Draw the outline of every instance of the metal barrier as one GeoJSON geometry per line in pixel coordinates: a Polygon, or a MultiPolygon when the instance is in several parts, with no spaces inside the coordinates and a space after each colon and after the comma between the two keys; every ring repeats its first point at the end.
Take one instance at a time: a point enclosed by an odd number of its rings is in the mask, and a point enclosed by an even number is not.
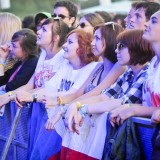
{"type": "Polygon", "coordinates": [[[10,102],[12,103],[6,105],[5,110],[3,117],[0,117],[0,155],[1,159],[12,160],[25,160],[27,159],[27,155],[28,139],[29,139],[28,132],[28,127],[29,113],[30,109],[25,107],[21,110],[20,111],[19,109],[17,113],[17,107],[15,103],[16,102],[10,102]],[[12,123],[17,119],[18,120],[16,116],[15,118],[16,112],[19,116],[19,121],[16,121],[16,123],[14,123],[13,127],[12,127],[12,123]],[[13,140],[12,141],[12,136],[10,140],[9,137],[10,134],[14,134],[13,140]],[[9,142],[11,139],[11,143],[9,146],[9,142]],[[12,133],[11,131],[11,127],[13,129],[12,133]],[[17,123],[17,127],[15,124],[17,123]],[[8,153],[6,152],[8,149],[8,153]],[[15,129],[17,130],[14,131],[14,129],[15,129]]]}
{"type": "MultiPolygon", "coordinates": [[[[27,153],[29,138],[29,133],[28,122],[30,121],[31,115],[31,108],[32,106],[28,107],[30,108],[25,107],[21,110],[19,115],[20,115],[17,127],[16,128],[15,134],[8,151],[6,158],[6,160],[26,160],[27,158],[27,153]]],[[[150,119],[146,118],[134,117],[132,118],[138,129],[139,136],[138,137],[139,140],[141,145],[141,149],[144,153],[145,157],[146,160],[150,160],[151,156],[152,148],[151,142],[151,138],[155,128],[155,125],[151,124],[151,123],[150,119]]],[[[10,131],[11,133],[12,122],[14,122],[15,116],[17,111],[17,107],[15,103],[16,102],[10,102],[12,103],[6,105],[5,110],[3,117],[0,117],[0,156],[2,160],[2,155],[4,155],[4,151],[5,145],[5,143],[7,147],[7,142],[9,137],[10,131]]],[[[39,116],[42,117],[44,116],[39,116]]]]}

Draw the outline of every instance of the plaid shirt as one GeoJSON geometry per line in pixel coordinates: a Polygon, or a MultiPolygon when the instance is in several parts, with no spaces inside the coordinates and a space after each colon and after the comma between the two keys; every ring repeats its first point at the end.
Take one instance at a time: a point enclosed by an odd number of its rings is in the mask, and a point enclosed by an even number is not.
{"type": "Polygon", "coordinates": [[[143,82],[146,80],[147,76],[147,70],[149,66],[149,64],[147,64],[140,72],[137,77],[135,81],[134,79],[134,75],[132,70],[131,69],[131,68],[127,70],[124,74],[122,74],[114,84],[109,88],[103,91],[103,93],[104,93],[111,98],[121,98],[123,101],[123,103],[142,103],[142,92],[143,82]]]}

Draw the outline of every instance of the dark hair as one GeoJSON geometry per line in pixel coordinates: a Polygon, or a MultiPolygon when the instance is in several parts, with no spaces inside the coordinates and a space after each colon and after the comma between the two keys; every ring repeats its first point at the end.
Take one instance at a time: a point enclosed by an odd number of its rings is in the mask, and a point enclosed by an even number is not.
{"type": "Polygon", "coordinates": [[[143,30],[133,29],[135,30],[127,30],[119,34],[117,38],[117,41],[122,43],[127,46],[130,56],[130,65],[135,65],[140,64],[142,65],[151,60],[154,55],[154,52],[151,46],[147,41],[142,38],[143,32],[143,30]]]}
{"type": "Polygon", "coordinates": [[[132,7],[136,9],[137,4],[141,2],[139,1],[135,1],[131,4],[131,8],[132,7]]]}
{"type": "Polygon", "coordinates": [[[78,11],[78,9],[74,3],[70,1],[66,0],[64,1],[59,1],[55,3],[54,8],[54,9],[60,7],[64,7],[68,10],[70,18],[71,17],[77,17],[78,11]]]}
{"type": "Polygon", "coordinates": [[[124,29],[125,27],[125,21],[124,20],[127,15],[121,14],[117,14],[113,17],[112,21],[116,22],[117,23],[123,27],[124,29]],[[119,24],[119,22],[120,22],[120,23],[119,24]]]}
{"type": "Polygon", "coordinates": [[[79,48],[77,52],[78,56],[79,56],[82,63],[83,64],[87,64],[93,61],[99,60],[98,59],[93,53],[91,43],[93,39],[93,35],[90,33],[88,33],[80,29],[74,29],[76,30],[72,30],[67,36],[67,39],[71,34],[76,33],[78,40],[79,48]]]}
{"type": "Polygon", "coordinates": [[[114,63],[117,62],[117,57],[115,51],[117,43],[116,38],[119,33],[123,31],[123,28],[119,25],[118,24],[113,22],[114,23],[106,24],[108,25],[102,24],[95,27],[94,32],[98,29],[100,29],[102,37],[103,38],[105,39],[106,47],[104,53],[104,57],[105,57],[109,60],[114,63]],[[114,24],[114,29],[113,27],[114,24]]]}
{"type": "Polygon", "coordinates": [[[95,13],[99,15],[103,18],[104,22],[110,22],[112,18],[110,14],[108,12],[104,11],[95,11],[95,13]]]}
{"type": "Polygon", "coordinates": [[[28,16],[24,17],[24,19],[22,21],[22,28],[27,28],[33,30],[36,34],[36,28],[34,20],[34,17],[32,16],[28,16]]]}
{"type": "Polygon", "coordinates": [[[145,15],[147,20],[149,20],[152,15],[160,9],[160,4],[155,2],[139,2],[136,6],[136,10],[140,8],[144,8],[145,10],[145,15]]]}
{"type": "Polygon", "coordinates": [[[49,18],[41,25],[53,24],[52,27],[52,39],[51,44],[53,41],[53,39],[54,35],[58,35],[60,36],[60,40],[58,44],[59,48],[60,47],[64,44],[66,37],[66,36],[69,32],[70,31],[68,25],[60,19],[49,18]]]}
{"type": "Polygon", "coordinates": [[[19,31],[14,33],[13,37],[12,38],[12,42],[20,41],[20,46],[21,46],[23,51],[29,56],[38,56],[39,50],[39,48],[37,44],[36,45],[37,39],[37,35],[30,29],[23,29],[19,31]]]}

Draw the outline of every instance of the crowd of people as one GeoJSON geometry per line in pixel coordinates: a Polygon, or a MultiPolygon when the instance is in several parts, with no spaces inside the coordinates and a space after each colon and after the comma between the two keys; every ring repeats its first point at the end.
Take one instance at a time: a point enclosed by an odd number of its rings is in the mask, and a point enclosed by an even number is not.
{"type": "MultiPolygon", "coordinates": [[[[48,159],[53,160],[70,160],[74,159],[78,160],[113,159],[118,159],[119,153],[123,154],[123,159],[128,159],[127,156],[131,154],[130,159],[142,159],[140,152],[141,149],[137,147],[134,154],[121,145],[121,149],[117,147],[117,154],[114,155],[109,153],[108,138],[112,128],[116,129],[116,134],[121,131],[125,124],[129,120],[134,116],[150,118],[152,123],[157,125],[154,136],[149,138],[153,140],[153,145],[152,160],[158,160],[160,156],[159,124],[160,122],[160,90],[158,86],[160,82],[160,71],[158,70],[160,66],[160,3],[154,2],[136,1],[132,3],[130,10],[126,17],[120,22],[119,18],[124,16],[112,15],[104,11],[97,11],[85,14],[78,18],[78,7],[72,2],[67,0],[57,1],[54,6],[53,13],[43,12],[38,13],[34,16],[27,16],[21,21],[15,14],[4,12],[0,13],[0,111],[1,121],[5,121],[8,114],[6,108],[12,106],[11,102],[15,101],[15,108],[24,108],[27,104],[28,108],[27,126],[23,127],[27,129],[28,136],[27,149],[27,155],[26,159],[33,160],[44,160],[48,159]]],[[[136,142],[123,140],[126,146],[136,142]]],[[[132,132],[137,129],[131,124],[132,132]]],[[[19,133],[22,137],[24,133],[19,133]]]]}

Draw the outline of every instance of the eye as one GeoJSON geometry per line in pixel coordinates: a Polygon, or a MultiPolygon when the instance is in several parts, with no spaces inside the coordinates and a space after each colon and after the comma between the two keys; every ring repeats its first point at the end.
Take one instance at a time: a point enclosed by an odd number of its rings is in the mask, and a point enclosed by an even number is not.
{"type": "Polygon", "coordinates": [[[100,40],[100,37],[96,36],[95,35],[95,39],[96,41],[100,40]]]}
{"type": "Polygon", "coordinates": [[[44,26],[42,26],[42,29],[45,33],[47,31],[44,26]]]}
{"type": "Polygon", "coordinates": [[[68,40],[68,44],[72,44],[73,42],[70,40],[68,40]]]}
{"type": "Polygon", "coordinates": [[[152,19],[151,22],[153,24],[158,22],[154,19],[152,19]]]}

